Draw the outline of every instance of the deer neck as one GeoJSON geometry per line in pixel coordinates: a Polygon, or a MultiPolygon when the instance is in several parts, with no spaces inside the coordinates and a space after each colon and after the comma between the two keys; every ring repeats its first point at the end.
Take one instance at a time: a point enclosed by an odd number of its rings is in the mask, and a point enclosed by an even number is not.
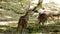
{"type": "Polygon", "coordinates": [[[29,17],[29,13],[27,13],[23,16],[28,17],[29,17]]]}

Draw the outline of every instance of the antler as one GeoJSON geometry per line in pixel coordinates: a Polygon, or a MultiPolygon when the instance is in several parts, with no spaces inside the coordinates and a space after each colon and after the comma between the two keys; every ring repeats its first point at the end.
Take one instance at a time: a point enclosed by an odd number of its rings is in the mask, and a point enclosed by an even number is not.
{"type": "Polygon", "coordinates": [[[26,1],[28,2],[28,4],[25,10],[29,10],[30,6],[30,0],[26,1]]]}
{"type": "Polygon", "coordinates": [[[23,4],[22,1],[21,4],[20,4],[23,10],[24,9],[24,10],[29,10],[30,7],[30,1],[28,0],[26,3],[23,4]],[[25,7],[24,4],[26,4],[27,3],[27,5],[25,7]],[[28,2],[28,3],[27,2],[28,2]]]}

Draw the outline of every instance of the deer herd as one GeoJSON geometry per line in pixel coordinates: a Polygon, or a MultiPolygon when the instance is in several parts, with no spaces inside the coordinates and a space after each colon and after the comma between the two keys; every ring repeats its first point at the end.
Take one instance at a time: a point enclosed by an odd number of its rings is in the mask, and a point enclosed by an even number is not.
{"type": "Polygon", "coordinates": [[[56,22],[56,19],[54,18],[55,16],[59,17],[60,15],[60,11],[55,11],[57,12],[48,10],[44,10],[38,9],[40,10],[36,10],[33,14],[33,11],[29,10],[26,12],[26,14],[20,17],[18,23],[17,32],[19,29],[22,33],[23,28],[26,28],[27,26],[28,20],[29,22],[29,17],[31,17],[31,15],[35,16],[33,15],[38,15],[38,17],[36,16],[38,20],[38,24],[40,24],[44,25],[45,22],[46,24],[49,17],[50,17],[52,21],[56,22]]]}

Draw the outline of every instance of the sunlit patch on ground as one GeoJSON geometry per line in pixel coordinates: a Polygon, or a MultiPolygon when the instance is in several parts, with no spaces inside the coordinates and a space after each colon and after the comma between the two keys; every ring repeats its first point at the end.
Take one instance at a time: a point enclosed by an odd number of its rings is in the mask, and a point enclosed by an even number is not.
{"type": "Polygon", "coordinates": [[[17,22],[19,21],[2,21],[4,22],[0,22],[0,25],[4,26],[3,25],[14,27],[18,26],[17,25],[17,22]]]}
{"type": "Polygon", "coordinates": [[[6,18],[13,18],[10,16],[3,16],[6,18]]]}

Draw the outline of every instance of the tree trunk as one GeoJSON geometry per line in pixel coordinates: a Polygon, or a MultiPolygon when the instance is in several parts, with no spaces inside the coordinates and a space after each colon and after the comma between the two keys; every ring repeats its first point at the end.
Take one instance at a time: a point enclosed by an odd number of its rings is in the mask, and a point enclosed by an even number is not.
{"type": "Polygon", "coordinates": [[[43,0],[39,0],[37,6],[33,8],[32,12],[33,11],[35,11],[41,8],[42,8],[42,4],[43,0]]]}

